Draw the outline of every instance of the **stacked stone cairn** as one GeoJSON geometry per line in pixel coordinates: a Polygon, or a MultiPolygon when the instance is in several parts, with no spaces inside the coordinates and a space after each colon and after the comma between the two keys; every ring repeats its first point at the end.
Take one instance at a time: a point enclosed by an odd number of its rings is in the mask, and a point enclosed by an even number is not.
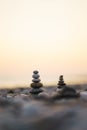
{"type": "Polygon", "coordinates": [[[63,75],[60,75],[58,85],[57,83],[58,87],[59,88],[63,88],[67,85],[64,83],[63,75]]]}
{"type": "Polygon", "coordinates": [[[43,84],[39,82],[42,81],[38,78],[41,76],[37,73],[39,73],[36,69],[34,72],[33,70],[33,75],[32,76],[33,80],[31,81],[34,83],[31,83],[31,89],[30,93],[33,94],[39,94],[40,93],[44,91],[40,88],[44,85],[43,84]]]}
{"type": "Polygon", "coordinates": [[[69,97],[67,98],[72,97],[77,97],[78,95],[75,89],[67,86],[64,82],[63,75],[60,75],[58,85],[58,87],[56,87],[62,91],[59,91],[60,96],[63,97],[69,97]]]}

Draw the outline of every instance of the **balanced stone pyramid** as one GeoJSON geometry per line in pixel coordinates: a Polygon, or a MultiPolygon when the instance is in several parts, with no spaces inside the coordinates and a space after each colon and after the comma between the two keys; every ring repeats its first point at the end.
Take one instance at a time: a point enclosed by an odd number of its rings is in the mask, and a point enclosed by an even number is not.
{"type": "Polygon", "coordinates": [[[61,97],[77,97],[78,95],[75,89],[67,86],[64,82],[63,75],[60,75],[58,85],[57,83],[58,87],[56,88],[60,89],[59,93],[61,97]]]}
{"type": "Polygon", "coordinates": [[[32,79],[33,77],[32,82],[34,83],[31,83],[31,89],[30,93],[33,94],[38,94],[44,91],[40,88],[44,85],[43,84],[39,82],[42,81],[38,78],[41,76],[37,73],[40,73],[36,70],[34,71],[33,72],[32,79]]]}
{"type": "Polygon", "coordinates": [[[64,83],[63,75],[60,75],[59,80],[57,86],[58,84],[58,88],[63,88],[67,85],[64,83]]]}

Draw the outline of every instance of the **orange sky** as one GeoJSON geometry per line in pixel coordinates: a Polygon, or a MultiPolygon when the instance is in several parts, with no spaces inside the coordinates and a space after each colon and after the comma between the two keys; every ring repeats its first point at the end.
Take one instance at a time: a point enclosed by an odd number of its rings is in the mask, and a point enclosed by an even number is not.
{"type": "Polygon", "coordinates": [[[29,84],[31,81],[32,71],[36,69],[40,71],[41,78],[44,83],[53,83],[57,84],[58,76],[63,73],[67,82],[74,80],[80,82],[86,80],[87,70],[87,14],[87,0],[31,0],[0,0],[0,85],[5,84],[5,85],[10,84],[29,84]]]}

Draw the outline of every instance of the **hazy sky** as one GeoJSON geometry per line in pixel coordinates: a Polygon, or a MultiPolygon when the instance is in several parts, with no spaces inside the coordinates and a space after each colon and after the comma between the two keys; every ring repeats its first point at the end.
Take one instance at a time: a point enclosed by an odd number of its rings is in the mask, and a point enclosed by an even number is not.
{"type": "MultiPolygon", "coordinates": [[[[32,71],[36,69],[40,71],[42,82],[47,83],[53,83],[57,84],[58,77],[60,74],[64,74],[66,81],[69,81],[69,78],[72,82],[74,76],[81,76],[85,77],[87,74],[87,0],[0,0],[0,85],[5,84],[30,84],[32,77],[32,71]]],[[[76,78],[80,81],[81,81],[80,78],[76,78]]]]}

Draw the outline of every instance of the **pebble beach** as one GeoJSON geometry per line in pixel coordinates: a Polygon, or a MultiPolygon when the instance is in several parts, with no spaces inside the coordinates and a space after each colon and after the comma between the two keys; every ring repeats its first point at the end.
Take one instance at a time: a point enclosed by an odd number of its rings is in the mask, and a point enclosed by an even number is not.
{"type": "Polygon", "coordinates": [[[76,91],[78,90],[80,94],[81,95],[77,98],[65,98],[65,97],[60,99],[56,98],[57,99],[53,98],[56,93],[59,93],[55,90],[58,89],[54,86],[52,87],[48,86],[50,87],[43,87],[44,92],[41,93],[43,94],[35,95],[30,93],[31,89],[32,88],[24,88],[4,89],[0,89],[0,130],[47,130],[51,129],[56,130],[65,130],[63,129],[72,130],[86,130],[87,128],[87,122],[86,124],[87,116],[87,108],[86,110],[87,104],[87,90],[86,92],[83,88],[81,89],[76,89],[76,91]]]}

